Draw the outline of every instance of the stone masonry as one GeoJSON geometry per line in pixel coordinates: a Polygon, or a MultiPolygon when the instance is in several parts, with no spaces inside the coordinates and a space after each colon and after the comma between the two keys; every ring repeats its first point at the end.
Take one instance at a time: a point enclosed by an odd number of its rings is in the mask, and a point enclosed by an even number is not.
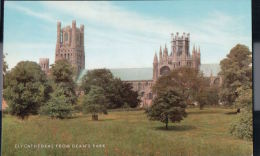
{"type": "Polygon", "coordinates": [[[189,34],[184,33],[180,36],[178,31],[174,37],[174,34],[171,35],[171,52],[169,55],[168,50],[166,44],[164,50],[160,46],[159,53],[159,60],[156,53],[155,54],[153,62],[153,79],[151,80],[126,81],[124,82],[128,83],[131,83],[133,87],[133,90],[138,91],[141,98],[141,106],[139,107],[148,107],[152,104],[152,100],[154,96],[152,92],[152,87],[158,79],[160,77],[167,74],[172,70],[181,67],[187,66],[192,68],[199,69],[200,67],[200,48],[193,47],[192,52],[192,56],[190,53],[190,34],[188,33],[189,34]]]}
{"type": "Polygon", "coordinates": [[[68,60],[76,70],[77,74],[79,74],[81,70],[85,70],[85,60],[84,41],[84,25],[81,25],[79,29],[76,26],[76,22],[74,19],[72,22],[72,26],[68,26],[61,28],[61,22],[57,22],[57,38],[55,56],[55,62],[59,60],[64,59],[68,60]]]}

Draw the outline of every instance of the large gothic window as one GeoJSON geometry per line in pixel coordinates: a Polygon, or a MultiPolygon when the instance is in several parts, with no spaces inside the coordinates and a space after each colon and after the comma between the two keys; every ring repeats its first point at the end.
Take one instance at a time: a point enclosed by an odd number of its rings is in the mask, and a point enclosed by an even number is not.
{"type": "Polygon", "coordinates": [[[160,70],[160,75],[166,75],[170,73],[170,68],[167,66],[163,66],[160,70]]]}
{"type": "Polygon", "coordinates": [[[213,83],[215,84],[213,85],[217,85],[220,84],[220,79],[218,78],[216,78],[213,83]]]}

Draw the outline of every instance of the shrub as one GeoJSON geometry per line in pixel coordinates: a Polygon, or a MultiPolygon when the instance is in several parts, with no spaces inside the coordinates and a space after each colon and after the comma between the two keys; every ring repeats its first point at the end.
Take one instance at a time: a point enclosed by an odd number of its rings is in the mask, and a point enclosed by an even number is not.
{"type": "Polygon", "coordinates": [[[242,111],[238,116],[237,120],[236,120],[231,124],[230,131],[231,134],[239,138],[248,140],[252,140],[253,136],[253,129],[252,112],[250,111],[242,111]]]}

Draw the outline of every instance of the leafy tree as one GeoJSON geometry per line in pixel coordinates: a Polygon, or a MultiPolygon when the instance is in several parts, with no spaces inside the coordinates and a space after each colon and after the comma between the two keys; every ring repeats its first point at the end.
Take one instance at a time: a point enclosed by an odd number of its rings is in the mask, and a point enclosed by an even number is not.
{"type": "Polygon", "coordinates": [[[251,87],[249,86],[243,86],[237,89],[238,96],[235,101],[235,107],[237,108],[241,108],[246,110],[247,111],[252,111],[252,85],[251,87]]]}
{"type": "Polygon", "coordinates": [[[86,113],[91,113],[92,115],[92,120],[98,120],[98,113],[102,113],[107,114],[107,107],[108,101],[105,95],[105,91],[101,87],[97,86],[91,86],[90,90],[86,96],[85,94],[83,101],[82,100],[83,112],[86,113]]]}
{"type": "Polygon", "coordinates": [[[127,104],[129,107],[134,108],[138,106],[141,101],[139,98],[138,92],[133,90],[133,86],[131,84],[127,83],[123,83],[122,88],[124,89],[122,89],[123,91],[121,93],[124,100],[123,99],[123,103],[121,103],[121,106],[125,104],[127,104]]]}
{"type": "Polygon", "coordinates": [[[228,53],[227,58],[223,59],[220,63],[221,67],[221,70],[219,74],[222,76],[223,80],[222,86],[220,92],[220,100],[225,104],[230,106],[234,105],[235,101],[238,96],[238,92],[237,89],[243,85],[248,86],[252,81],[252,67],[251,69],[250,65],[252,62],[251,52],[249,50],[245,45],[237,44],[236,46],[231,49],[229,55],[228,53]]]}
{"type": "Polygon", "coordinates": [[[198,102],[200,109],[203,109],[205,105],[214,105],[218,104],[219,99],[218,96],[218,88],[213,86],[205,85],[204,86],[206,87],[201,87],[201,88],[198,92],[196,96],[196,101],[198,102]]]}
{"type": "Polygon", "coordinates": [[[165,123],[166,129],[168,129],[168,122],[179,122],[184,119],[183,118],[187,116],[187,114],[185,110],[186,106],[185,102],[179,93],[178,93],[174,90],[167,90],[163,91],[158,93],[158,94],[153,101],[153,103],[151,107],[147,109],[146,113],[147,113],[148,118],[151,120],[157,120],[162,122],[165,123]]]}
{"type": "Polygon", "coordinates": [[[92,85],[101,87],[104,91],[104,94],[108,100],[108,108],[117,108],[121,107],[126,103],[131,107],[135,107],[141,102],[138,98],[138,93],[132,90],[132,86],[129,84],[125,83],[118,78],[114,78],[110,70],[106,69],[95,69],[97,70],[92,70],[87,72],[87,74],[83,76],[82,83],[81,87],[84,91],[86,95],[90,90],[90,88],[92,85]]]}
{"type": "Polygon", "coordinates": [[[6,75],[6,79],[5,83],[6,87],[4,90],[4,97],[8,104],[8,108],[11,114],[19,117],[23,119],[29,115],[32,114],[37,114],[40,106],[47,101],[48,93],[48,86],[46,77],[45,73],[41,70],[41,68],[37,63],[29,61],[21,61],[9,72],[6,75]]]}
{"type": "Polygon", "coordinates": [[[56,87],[57,88],[62,88],[64,95],[68,100],[67,102],[72,103],[70,104],[75,104],[77,99],[75,90],[76,86],[74,81],[73,79],[74,73],[74,69],[71,65],[67,60],[59,60],[53,65],[52,66],[50,70],[51,74],[51,80],[53,85],[54,91],[56,87]]]}
{"type": "Polygon", "coordinates": [[[238,88],[237,93],[238,91],[238,96],[235,101],[235,105],[237,108],[241,108],[241,112],[238,116],[237,120],[236,120],[233,122],[232,123],[230,129],[231,134],[238,137],[239,138],[250,140],[252,140],[253,134],[252,107],[252,87],[246,86],[248,87],[245,86],[238,88]]]}
{"type": "Polygon", "coordinates": [[[5,58],[7,54],[3,54],[3,89],[7,88],[6,87],[6,83],[7,79],[6,77],[8,66],[7,62],[6,62],[5,58]]]}
{"type": "Polygon", "coordinates": [[[178,92],[183,96],[186,102],[185,103],[189,105],[196,101],[197,99],[197,94],[201,89],[204,85],[208,85],[209,83],[210,82],[206,83],[206,81],[202,73],[201,73],[197,70],[193,68],[186,67],[182,67],[171,71],[168,75],[160,77],[156,83],[153,88],[153,92],[155,93],[164,92],[165,90],[172,89],[178,92]]]}
{"type": "Polygon", "coordinates": [[[118,78],[115,78],[111,83],[110,88],[107,95],[110,102],[108,106],[108,108],[118,108],[123,107],[123,105],[127,104],[129,107],[134,108],[140,103],[140,99],[138,97],[138,93],[137,91],[133,91],[133,88],[131,84],[127,83],[125,83],[118,78]]]}
{"type": "Polygon", "coordinates": [[[54,91],[51,95],[51,97],[47,104],[42,107],[41,108],[41,114],[44,114],[49,116],[52,118],[57,118],[61,119],[68,118],[72,116],[72,113],[73,109],[70,97],[66,96],[66,90],[64,90],[63,86],[58,85],[54,90],[54,91]]]}
{"type": "Polygon", "coordinates": [[[73,77],[75,74],[75,70],[71,65],[66,59],[61,59],[63,60],[59,60],[54,63],[56,64],[51,65],[51,76],[55,83],[59,83],[64,82],[70,83],[73,82],[73,77]]]}
{"type": "Polygon", "coordinates": [[[5,58],[7,54],[8,53],[4,54],[3,55],[3,74],[5,75],[7,71],[8,67],[8,65],[5,59],[5,58]]]}
{"type": "Polygon", "coordinates": [[[114,78],[110,70],[106,69],[94,69],[96,70],[91,70],[87,72],[87,74],[83,76],[82,81],[82,88],[86,94],[89,92],[92,85],[98,86],[107,91],[109,90],[112,83],[114,79],[114,78]]]}
{"type": "Polygon", "coordinates": [[[252,111],[242,111],[239,115],[238,113],[238,118],[236,118],[236,120],[232,122],[230,129],[229,129],[231,134],[239,138],[248,140],[252,140],[253,136],[253,124],[252,111]]]}
{"type": "Polygon", "coordinates": [[[212,86],[213,87],[209,87],[207,91],[208,95],[207,97],[208,99],[208,104],[211,105],[217,105],[219,102],[219,94],[218,96],[219,88],[218,87],[212,86]]]}
{"type": "Polygon", "coordinates": [[[236,112],[242,112],[238,116],[237,120],[231,123],[230,133],[240,138],[247,139],[252,139],[253,134],[252,127],[252,67],[250,66],[252,62],[251,52],[249,50],[245,45],[238,44],[232,48],[230,52],[227,56],[227,58],[223,59],[220,64],[221,66],[221,72],[219,73],[223,79],[223,83],[220,89],[220,98],[223,103],[229,106],[235,106],[238,111],[236,112]]]}

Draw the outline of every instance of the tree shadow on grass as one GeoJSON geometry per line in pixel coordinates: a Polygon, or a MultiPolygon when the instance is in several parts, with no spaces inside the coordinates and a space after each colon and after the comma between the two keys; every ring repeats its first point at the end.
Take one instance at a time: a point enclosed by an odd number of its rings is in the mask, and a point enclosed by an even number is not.
{"type": "Polygon", "coordinates": [[[68,118],[71,119],[76,119],[85,118],[91,121],[95,121],[93,122],[98,121],[96,122],[103,121],[109,121],[116,120],[112,118],[104,119],[92,120],[90,116],[82,115],[80,116],[75,116],[68,118]]]}
{"type": "Polygon", "coordinates": [[[232,112],[227,112],[223,114],[230,115],[235,115],[239,113],[234,111],[232,112]]]}
{"type": "Polygon", "coordinates": [[[101,121],[99,122],[106,121],[112,121],[116,119],[99,119],[97,120],[92,120],[90,121],[98,122],[101,121]]]}
{"type": "Polygon", "coordinates": [[[217,114],[222,113],[222,111],[216,110],[198,110],[200,111],[188,112],[188,116],[190,114],[217,114]]]}
{"type": "Polygon", "coordinates": [[[167,130],[165,127],[165,126],[156,127],[153,129],[157,130],[170,131],[186,131],[194,129],[196,129],[196,127],[195,126],[187,125],[171,125],[170,127],[169,125],[167,130]]]}

